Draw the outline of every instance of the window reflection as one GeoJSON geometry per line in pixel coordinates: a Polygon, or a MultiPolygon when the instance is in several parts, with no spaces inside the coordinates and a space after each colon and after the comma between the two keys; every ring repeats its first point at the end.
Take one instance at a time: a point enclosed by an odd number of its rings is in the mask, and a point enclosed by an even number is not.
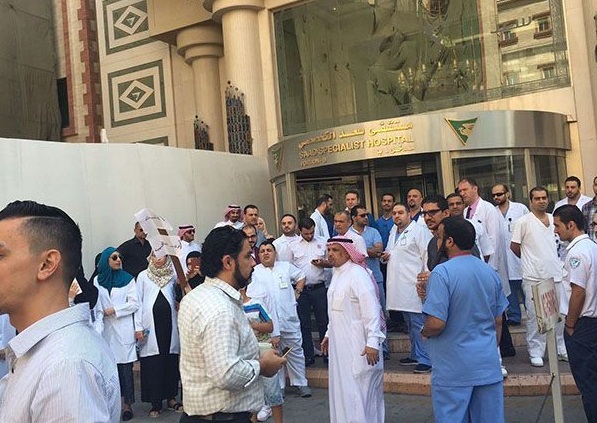
{"type": "Polygon", "coordinates": [[[334,126],[443,109],[569,85],[561,9],[561,0],[478,2],[474,0],[426,0],[410,1],[386,0],[366,1],[344,0],[317,0],[274,13],[276,47],[282,120],[284,135],[307,132],[334,126]]]}

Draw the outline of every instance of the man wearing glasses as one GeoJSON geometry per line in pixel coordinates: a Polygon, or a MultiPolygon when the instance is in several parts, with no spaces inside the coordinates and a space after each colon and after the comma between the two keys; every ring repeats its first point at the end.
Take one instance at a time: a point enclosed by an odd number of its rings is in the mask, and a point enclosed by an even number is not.
{"type": "MultiPolygon", "coordinates": [[[[524,204],[516,202],[510,200],[510,192],[508,186],[504,184],[497,184],[492,187],[492,197],[497,209],[503,217],[506,224],[504,234],[506,241],[506,245],[509,246],[512,238],[513,223],[530,211],[524,204]]],[[[524,293],[522,289],[522,279],[520,259],[508,248],[507,253],[508,275],[511,292],[508,298],[509,303],[507,317],[507,324],[513,326],[517,326],[521,324],[521,311],[519,301],[519,296],[524,300],[524,293]]]]}

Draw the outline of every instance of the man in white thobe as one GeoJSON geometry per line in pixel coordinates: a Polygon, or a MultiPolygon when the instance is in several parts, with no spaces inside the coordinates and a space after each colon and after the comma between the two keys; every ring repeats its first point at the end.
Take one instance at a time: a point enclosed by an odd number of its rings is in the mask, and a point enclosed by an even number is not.
{"type": "Polygon", "coordinates": [[[355,249],[351,239],[337,236],[328,242],[328,260],[334,268],[332,280],[328,292],[328,307],[329,327],[321,345],[322,352],[329,355],[329,389],[330,419],[331,423],[383,423],[385,414],[383,391],[383,359],[380,353],[381,345],[385,337],[381,330],[381,309],[375,291],[375,287],[370,275],[365,268],[358,264],[363,262],[364,256],[355,249]]]}
{"type": "Polygon", "coordinates": [[[259,253],[261,264],[255,266],[252,281],[247,288],[247,295],[263,302],[273,316],[274,330],[271,335],[272,346],[282,351],[287,347],[292,348],[286,356],[287,364],[280,372],[280,386],[284,389],[286,382],[286,373],[283,369],[287,368],[290,385],[298,387],[300,395],[304,397],[311,396],[305,372],[305,358],[302,346],[302,337],[299,317],[297,311],[297,298],[303,290],[305,283],[305,276],[302,270],[287,261],[278,261],[275,247],[271,240],[266,240],[259,248],[259,253]]]}

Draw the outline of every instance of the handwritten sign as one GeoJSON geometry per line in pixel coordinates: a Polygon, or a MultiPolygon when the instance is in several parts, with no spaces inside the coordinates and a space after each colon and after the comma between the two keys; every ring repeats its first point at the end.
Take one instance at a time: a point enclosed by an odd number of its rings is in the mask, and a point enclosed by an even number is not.
{"type": "Polygon", "coordinates": [[[559,312],[559,304],[554,281],[552,277],[551,279],[545,280],[532,286],[533,297],[533,301],[536,313],[539,332],[543,334],[553,329],[560,319],[559,312]]]}
{"type": "Polygon", "coordinates": [[[173,230],[173,226],[163,217],[155,213],[147,207],[137,212],[135,216],[141,227],[147,234],[147,240],[150,244],[156,257],[159,258],[166,256],[170,256],[176,272],[179,284],[184,294],[184,289],[187,284],[186,278],[181,264],[180,257],[182,253],[182,246],[180,240],[177,236],[170,235],[169,231],[173,230]]]}

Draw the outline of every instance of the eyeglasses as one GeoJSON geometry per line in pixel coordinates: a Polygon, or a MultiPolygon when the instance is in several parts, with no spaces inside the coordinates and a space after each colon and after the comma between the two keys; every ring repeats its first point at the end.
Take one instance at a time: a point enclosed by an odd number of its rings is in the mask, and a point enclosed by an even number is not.
{"type": "Polygon", "coordinates": [[[109,257],[110,259],[115,261],[121,259],[122,257],[118,254],[114,254],[109,257]]]}
{"type": "Polygon", "coordinates": [[[360,213],[362,214],[358,214],[358,217],[362,218],[367,217],[368,217],[368,213],[360,213]]]}
{"type": "Polygon", "coordinates": [[[427,215],[430,217],[432,217],[436,215],[438,213],[442,211],[441,209],[432,209],[434,210],[422,211],[420,213],[422,217],[423,215],[423,217],[427,215]]]}
{"type": "Polygon", "coordinates": [[[592,222],[588,225],[592,228],[596,228],[594,227],[597,226],[597,222],[593,222],[595,221],[592,222]]]}
{"type": "Polygon", "coordinates": [[[492,193],[492,197],[500,197],[504,195],[505,193],[506,192],[502,192],[500,193],[492,193]]]}

